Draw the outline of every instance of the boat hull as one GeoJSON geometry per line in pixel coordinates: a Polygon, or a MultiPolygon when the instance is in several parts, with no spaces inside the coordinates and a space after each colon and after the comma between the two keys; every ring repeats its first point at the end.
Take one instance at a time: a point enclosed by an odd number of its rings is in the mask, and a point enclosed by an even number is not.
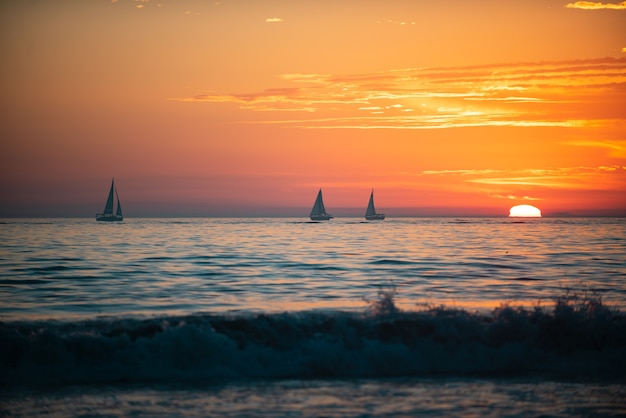
{"type": "Polygon", "coordinates": [[[123,216],[116,215],[110,214],[97,214],[96,217],[96,221],[107,222],[119,222],[123,221],[123,216]]]}
{"type": "Polygon", "coordinates": [[[383,220],[385,219],[385,215],[383,214],[376,214],[372,215],[366,215],[365,218],[367,220],[383,220]]]}
{"type": "Polygon", "coordinates": [[[310,219],[315,221],[328,220],[332,219],[333,217],[334,216],[330,215],[326,214],[328,215],[318,215],[310,216],[310,219]]]}

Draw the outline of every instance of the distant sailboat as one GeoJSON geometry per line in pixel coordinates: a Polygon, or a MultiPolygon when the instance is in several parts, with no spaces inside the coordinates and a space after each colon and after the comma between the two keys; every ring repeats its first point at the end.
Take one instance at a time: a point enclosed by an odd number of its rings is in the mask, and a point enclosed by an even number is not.
{"type": "Polygon", "coordinates": [[[96,221],[106,221],[110,222],[123,221],[123,216],[118,194],[114,184],[114,179],[113,179],[106,204],[103,213],[96,215],[96,221]],[[116,212],[117,213],[113,214],[114,199],[114,194],[117,201],[117,207],[116,212]]]}
{"type": "Polygon", "coordinates": [[[322,197],[322,192],[320,188],[309,218],[316,221],[323,220],[328,220],[333,218],[333,216],[327,213],[326,213],[322,197]]]}
{"type": "Polygon", "coordinates": [[[366,220],[381,220],[385,219],[385,215],[381,213],[376,213],[374,204],[373,191],[374,190],[372,190],[369,201],[365,216],[366,220]]]}

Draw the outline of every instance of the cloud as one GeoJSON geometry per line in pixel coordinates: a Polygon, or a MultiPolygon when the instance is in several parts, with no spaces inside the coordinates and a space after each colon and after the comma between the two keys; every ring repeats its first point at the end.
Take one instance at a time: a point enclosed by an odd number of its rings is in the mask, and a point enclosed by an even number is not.
{"type": "Polygon", "coordinates": [[[525,193],[531,189],[564,189],[569,190],[584,187],[588,189],[605,190],[626,186],[626,167],[615,165],[608,166],[584,167],[586,166],[539,169],[521,169],[517,170],[489,169],[430,170],[419,172],[412,175],[417,177],[426,176],[451,177],[463,183],[481,186],[483,190],[489,197],[499,199],[524,200],[540,200],[540,197],[532,197],[523,194],[517,195],[514,191],[525,193]]]}
{"type": "Polygon", "coordinates": [[[271,17],[273,18],[266,18],[265,21],[267,23],[274,23],[283,22],[284,20],[280,18],[276,17],[271,17]]]}
{"type": "Polygon", "coordinates": [[[420,184],[422,188],[432,187],[439,191],[444,190],[457,193],[470,191],[475,194],[481,195],[487,198],[501,201],[505,200],[516,201],[545,201],[552,200],[559,191],[610,191],[622,193],[626,188],[626,168],[622,165],[596,166],[570,166],[546,168],[529,168],[515,169],[497,168],[438,170],[430,170],[398,173],[403,184],[420,184]]]}
{"type": "Polygon", "coordinates": [[[427,170],[422,172],[423,175],[464,175],[462,176],[471,175],[480,175],[498,173],[499,170],[486,169],[478,170],[474,169],[472,170],[466,169],[461,170],[427,170]]]}
{"type": "Polygon", "coordinates": [[[493,194],[488,197],[490,197],[496,199],[503,199],[519,201],[532,201],[543,200],[543,198],[533,197],[528,196],[524,195],[525,196],[518,196],[509,194],[507,195],[493,194]]]}
{"type": "Polygon", "coordinates": [[[327,74],[286,74],[279,77],[293,86],[277,88],[267,88],[256,92],[207,94],[175,98],[174,100],[193,102],[239,103],[243,110],[274,113],[275,118],[257,118],[251,123],[280,124],[296,128],[319,129],[439,129],[485,126],[546,127],[596,127],[618,123],[626,115],[620,110],[626,100],[626,58],[602,58],[602,59],[547,62],[532,62],[460,67],[414,68],[375,73],[337,75],[327,74]],[[302,117],[287,116],[284,112],[303,112],[302,117]]]}
{"type": "Polygon", "coordinates": [[[389,20],[382,21],[378,21],[379,25],[381,23],[397,25],[402,26],[412,26],[417,24],[413,21],[398,21],[389,19],[389,20]]]}
{"type": "Polygon", "coordinates": [[[525,188],[532,187],[544,187],[554,189],[579,189],[582,187],[600,189],[611,189],[616,183],[615,177],[625,178],[624,168],[619,166],[600,166],[596,167],[566,167],[550,169],[534,169],[511,171],[500,171],[490,176],[478,176],[468,179],[466,182],[490,186],[507,187],[521,187],[525,188]],[[614,180],[610,181],[607,176],[611,176],[614,180]]]}
{"type": "Polygon", "coordinates": [[[567,4],[565,7],[570,8],[589,10],[602,10],[606,9],[615,10],[626,10],[626,2],[614,3],[606,3],[586,1],[578,1],[576,2],[567,4]]]}
{"type": "Polygon", "coordinates": [[[609,156],[617,158],[622,158],[626,159],[626,141],[610,141],[588,140],[580,140],[578,141],[572,141],[567,143],[568,145],[586,147],[590,147],[604,149],[608,151],[609,156]]]}

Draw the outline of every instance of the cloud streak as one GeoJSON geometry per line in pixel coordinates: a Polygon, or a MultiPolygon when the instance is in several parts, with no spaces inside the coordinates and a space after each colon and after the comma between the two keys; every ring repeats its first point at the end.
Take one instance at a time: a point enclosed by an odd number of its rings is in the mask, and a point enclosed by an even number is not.
{"type": "Polygon", "coordinates": [[[251,93],[205,94],[174,99],[191,102],[238,103],[242,109],[255,112],[274,112],[279,116],[249,123],[267,123],[309,129],[439,129],[480,126],[555,127],[601,126],[626,118],[626,110],[621,110],[626,99],[626,58],[604,58],[601,59],[552,62],[520,63],[459,67],[404,69],[372,74],[332,75],[326,74],[286,74],[281,77],[284,82],[292,83],[292,87],[270,88],[251,93]],[[285,112],[302,112],[303,117],[287,117],[285,112]]]}
{"type": "Polygon", "coordinates": [[[587,10],[626,10],[626,2],[614,3],[606,3],[586,1],[579,1],[567,4],[566,7],[571,8],[587,10]]]}
{"type": "MultiPolygon", "coordinates": [[[[585,186],[589,188],[604,189],[610,184],[614,184],[615,181],[607,181],[609,176],[613,180],[619,177],[623,179],[626,172],[626,168],[622,166],[600,166],[596,167],[570,167],[543,169],[505,170],[495,170],[491,169],[424,171],[418,174],[419,176],[460,177],[464,182],[492,186],[502,186],[508,189],[512,186],[523,187],[561,189],[579,189],[585,186]]],[[[502,198],[510,195],[499,195],[495,193],[491,196],[502,198]]],[[[538,199],[526,196],[526,200],[538,199]]]]}

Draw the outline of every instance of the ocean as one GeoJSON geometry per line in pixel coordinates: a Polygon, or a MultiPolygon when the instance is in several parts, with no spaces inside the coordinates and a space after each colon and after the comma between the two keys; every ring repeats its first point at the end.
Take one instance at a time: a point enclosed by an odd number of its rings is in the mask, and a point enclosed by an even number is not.
{"type": "Polygon", "coordinates": [[[626,416],[626,218],[400,218],[368,223],[358,218],[337,218],[327,222],[310,222],[304,218],[261,218],[127,219],[122,223],[99,223],[92,219],[0,219],[0,416],[104,417],[247,416],[291,417],[448,416],[626,416]]]}

